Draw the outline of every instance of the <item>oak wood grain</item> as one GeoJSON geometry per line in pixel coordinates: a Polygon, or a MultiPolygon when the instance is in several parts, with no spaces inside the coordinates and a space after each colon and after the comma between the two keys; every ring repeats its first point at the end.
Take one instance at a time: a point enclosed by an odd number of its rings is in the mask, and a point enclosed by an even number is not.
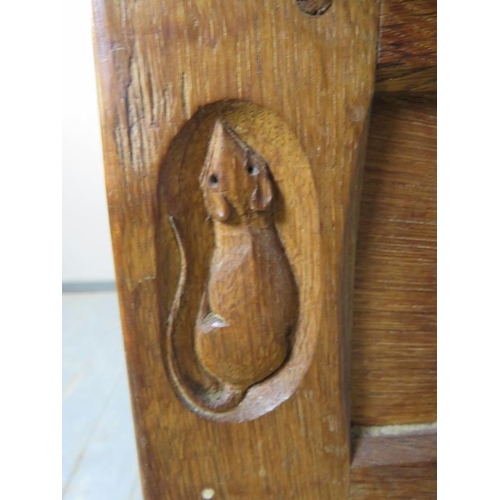
{"type": "Polygon", "coordinates": [[[424,93],[435,92],[437,88],[437,4],[436,0],[382,0],[381,6],[379,49],[377,67],[377,91],[394,92],[419,92],[424,93]]]}
{"type": "Polygon", "coordinates": [[[227,123],[217,120],[214,127],[200,181],[206,208],[213,222],[215,244],[206,287],[200,306],[195,331],[195,349],[202,366],[225,387],[236,393],[238,402],[250,387],[272,375],[283,365],[291,349],[291,343],[296,325],[299,300],[295,278],[272,217],[276,192],[266,160],[241,139],[227,123]]]}
{"type": "Polygon", "coordinates": [[[433,97],[400,97],[389,95],[378,95],[373,105],[361,207],[356,266],[354,321],[352,345],[352,418],[354,423],[365,425],[429,422],[436,421],[436,103],[433,97]]]}
{"type": "Polygon", "coordinates": [[[436,483],[437,479],[436,462],[436,449],[437,441],[435,432],[429,434],[403,435],[397,436],[359,437],[354,440],[354,454],[351,473],[350,500],[359,500],[398,499],[403,500],[413,499],[426,500],[436,499],[436,483]]]}
{"type": "MultiPolygon", "coordinates": [[[[153,0],[94,0],[95,39],[107,191],[118,287],[144,494],[147,500],[200,498],[203,489],[214,489],[215,498],[254,500],[258,498],[342,499],[348,496],[350,456],[349,438],[348,345],[351,312],[353,253],[360,188],[360,176],[371,100],[375,82],[378,5],[374,0],[336,1],[322,16],[310,16],[301,11],[295,2],[241,0],[222,4],[213,0],[181,2],[153,0]],[[310,162],[317,193],[321,224],[319,257],[321,261],[323,294],[317,309],[322,315],[318,344],[309,370],[293,397],[260,419],[236,424],[218,423],[198,417],[179,402],[165,372],[160,346],[178,279],[180,259],[173,235],[166,236],[162,248],[158,248],[158,183],[160,168],[173,138],[200,107],[226,99],[247,100],[272,111],[289,125],[310,162]]],[[[270,135],[270,144],[280,139],[270,135]]]]}
{"type": "MultiPolygon", "coordinates": [[[[309,162],[296,138],[282,120],[268,110],[245,101],[229,100],[202,107],[175,138],[162,164],[159,180],[157,247],[159,282],[172,283],[169,255],[177,250],[169,246],[173,227],[182,261],[179,283],[169,315],[165,349],[167,371],[180,398],[188,407],[199,414],[217,421],[240,421],[255,418],[273,409],[291,396],[301,382],[314,354],[320,324],[321,276],[318,200],[309,162]]],[[[161,302],[168,305],[172,299],[162,295],[161,302]]]]}

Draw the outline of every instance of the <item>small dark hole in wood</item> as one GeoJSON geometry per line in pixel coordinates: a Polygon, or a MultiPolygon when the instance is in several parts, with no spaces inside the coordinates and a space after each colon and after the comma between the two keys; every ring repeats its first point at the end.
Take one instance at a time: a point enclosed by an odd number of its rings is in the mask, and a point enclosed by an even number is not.
{"type": "Polygon", "coordinates": [[[218,184],[218,179],[217,175],[213,174],[211,174],[209,178],[210,185],[215,186],[218,184]]]}
{"type": "Polygon", "coordinates": [[[332,4],[332,0],[296,0],[298,6],[302,11],[311,16],[318,16],[324,14],[332,4]]]}

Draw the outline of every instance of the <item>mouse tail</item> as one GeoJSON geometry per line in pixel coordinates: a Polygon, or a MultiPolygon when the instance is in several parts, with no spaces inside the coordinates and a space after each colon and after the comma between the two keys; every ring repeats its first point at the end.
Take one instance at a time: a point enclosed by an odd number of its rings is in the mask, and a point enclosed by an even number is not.
{"type": "Polygon", "coordinates": [[[187,271],[186,257],[184,247],[174,217],[170,216],[169,221],[179,249],[181,265],[178,285],[167,324],[167,330],[164,345],[164,358],[166,369],[175,391],[180,400],[191,410],[203,416],[208,416],[232,409],[240,403],[245,393],[228,385],[216,384],[216,388],[209,391],[191,389],[190,384],[184,383],[182,373],[176,356],[173,335],[175,322],[186,287],[187,271]]]}

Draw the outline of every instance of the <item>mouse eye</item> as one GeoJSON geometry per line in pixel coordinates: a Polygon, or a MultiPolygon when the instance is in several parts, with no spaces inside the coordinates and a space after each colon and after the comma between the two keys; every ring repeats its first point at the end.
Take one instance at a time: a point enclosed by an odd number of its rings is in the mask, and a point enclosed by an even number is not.
{"type": "Polygon", "coordinates": [[[253,165],[250,165],[247,167],[247,171],[249,175],[253,175],[254,176],[259,174],[259,169],[257,166],[253,165]]]}
{"type": "Polygon", "coordinates": [[[214,174],[211,174],[209,177],[209,181],[210,185],[215,187],[216,186],[218,185],[218,176],[214,174]]]}

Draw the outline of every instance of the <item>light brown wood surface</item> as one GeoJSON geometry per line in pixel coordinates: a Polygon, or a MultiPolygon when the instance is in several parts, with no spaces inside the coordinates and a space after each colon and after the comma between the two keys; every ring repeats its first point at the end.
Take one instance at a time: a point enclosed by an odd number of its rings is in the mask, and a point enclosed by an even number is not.
{"type": "Polygon", "coordinates": [[[266,160],[249,145],[225,122],[216,120],[200,180],[206,209],[212,220],[215,244],[208,277],[195,327],[195,351],[203,367],[227,389],[237,395],[236,401],[240,403],[248,389],[274,374],[285,362],[292,348],[299,306],[298,292],[292,268],[278,234],[273,216],[277,191],[266,160]]]}
{"type": "Polygon", "coordinates": [[[392,499],[407,500],[411,499],[426,500],[436,499],[436,451],[437,441],[435,433],[422,433],[403,436],[367,436],[355,438],[353,443],[354,455],[351,473],[350,500],[381,500],[392,499]]]}
{"type": "Polygon", "coordinates": [[[387,95],[377,95],[373,106],[362,196],[356,266],[354,321],[352,345],[352,419],[355,424],[376,425],[435,422],[436,418],[436,102],[434,97],[400,97],[387,95]]]}
{"type": "MultiPolygon", "coordinates": [[[[144,493],[147,500],[200,498],[203,490],[214,489],[214,498],[255,500],[260,498],[343,499],[348,497],[350,460],[349,438],[348,339],[350,335],[353,264],[361,174],[371,99],[375,83],[378,7],[374,0],[335,2],[322,16],[308,16],[293,2],[258,1],[218,2],[213,0],[184,2],[94,0],[95,37],[107,190],[117,278],[144,493]],[[201,418],[180,403],[165,370],[161,344],[167,329],[168,316],[177,287],[181,261],[174,235],[165,231],[158,214],[159,178],[165,155],[174,138],[199,107],[225,99],[249,100],[280,117],[295,135],[309,161],[318,196],[322,299],[316,306],[321,319],[317,344],[310,368],[290,399],[257,420],[227,424],[201,418]]],[[[280,135],[270,134],[269,143],[280,142],[280,135]]],[[[184,195],[196,199],[199,191],[191,190],[184,195]]],[[[290,176],[295,175],[294,165],[288,166],[290,176]]],[[[284,198],[285,206],[295,201],[284,198]]]]}
{"type": "Polygon", "coordinates": [[[170,255],[178,251],[182,258],[175,299],[162,297],[162,303],[170,307],[164,355],[169,376],[180,399],[192,410],[212,420],[234,422],[252,419],[270,411],[291,396],[301,382],[311,362],[320,328],[322,291],[318,202],[310,164],[297,139],[283,121],[270,111],[245,101],[230,100],[202,107],[175,138],[162,164],[159,179],[159,205],[156,238],[159,282],[171,283],[175,272],[170,255]],[[176,248],[171,248],[172,228],[176,237],[176,248]]]}

